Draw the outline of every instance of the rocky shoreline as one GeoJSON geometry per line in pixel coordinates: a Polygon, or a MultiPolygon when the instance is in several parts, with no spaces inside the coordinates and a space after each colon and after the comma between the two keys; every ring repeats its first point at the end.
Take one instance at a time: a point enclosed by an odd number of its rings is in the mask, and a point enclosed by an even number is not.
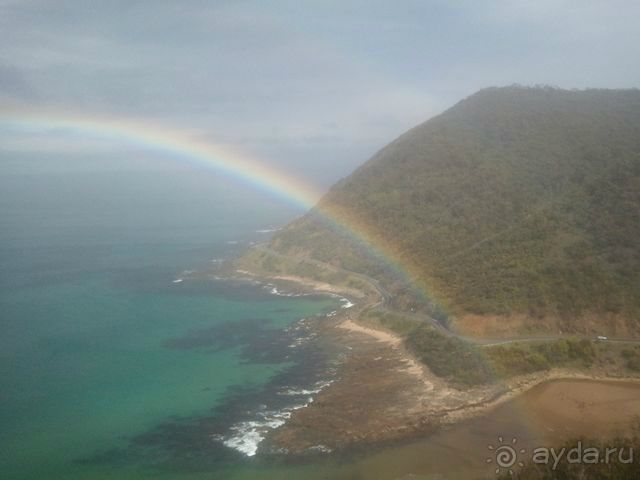
{"type": "MultiPolygon", "coordinates": [[[[538,385],[551,380],[570,379],[610,380],[606,374],[587,374],[579,371],[555,369],[539,373],[515,377],[488,385],[462,389],[451,385],[435,375],[405,349],[401,338],[391,332],[363,326],[357,323],[358,312],[375,302],[363,292],[291,275],[283,276],[267,276],[242,270],[235,273],[239,276],[277,285],[279,290],[299,293],[324,293],[343,296],[350,299],[358,308],[344,309],[313,323],[313,328],[318,337],[336,347],[338,375],[334,381],[315,396],[313,401],[304,408],[296,410],[284,424],[270,432],[258,452],[297,455],[319,454],[356,450],[410,440],[431,434],[444,427],[485,414],[538,385]]],[[[620,381],[639,383],[639,378],[621,378],[620,381]]]]}

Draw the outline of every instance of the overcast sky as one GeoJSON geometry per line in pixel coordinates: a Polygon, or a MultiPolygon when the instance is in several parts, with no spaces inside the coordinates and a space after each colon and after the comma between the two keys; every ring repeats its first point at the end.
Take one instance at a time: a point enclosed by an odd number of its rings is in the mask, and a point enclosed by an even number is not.
{"type": "MultiPolygon", "coordinates": [[[[41,108],[70,109],[90,114],[105,114],[159,122],[295,170],[324,184],[344,175],[406,129],[438,113],[481,88],[496,85],[544,83],[569,88],[601,87],[624,88],[640,86],[640,1],[541,0],[519,1],[272,1],[109,1],[0,0],[0,110],[8,105],[41,108]]],[[[0,130],[0,154],[6,158],[14,151],[64,150],[64,142],[40,142],[0,130]]],[[[92,145],[79,142],[79,146],[91,153],[92,145]]]]}

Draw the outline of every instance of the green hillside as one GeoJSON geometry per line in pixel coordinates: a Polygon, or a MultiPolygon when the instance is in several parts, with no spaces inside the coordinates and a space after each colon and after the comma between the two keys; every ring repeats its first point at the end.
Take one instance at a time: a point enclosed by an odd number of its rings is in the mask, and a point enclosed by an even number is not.
{"type": "MultiPolygon", "coordinates": [[[[372,228],[379,240],[391,244],[421,285],[453,318],[502,317],[524,316],[531,324],[555,319],[555,325],[577,326],[585,318],[595,325],[607,321],[623,322],[625,329],[634,329],[640,308],[640,90],[596,90],[572,91],[549,88],[506,87],[485,89],[464,100],[442,114],[404,133],[335,187],[322,199],[320,204],[372,228]]],[[[419,300],[387,266],[339,231],[334,230],[312,211],[280,232],[272,242],[272,248],[282,253],[304,254],[383,279],[398,295],[399,308],[420,307],[419,300]]]]}

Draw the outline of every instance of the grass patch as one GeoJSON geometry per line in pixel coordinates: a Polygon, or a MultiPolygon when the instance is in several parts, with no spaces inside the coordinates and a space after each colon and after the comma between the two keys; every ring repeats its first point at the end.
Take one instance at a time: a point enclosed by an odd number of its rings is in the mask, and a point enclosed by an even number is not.
{"type": "Polygon", "coordinates": [[[421,326],[407,332],[406,343],[409,349],[438,376],[459,385],[468,386],[484,384],[500,379],[549,370],[553,368],[570,368],[578,370],[587,370],[597,365],[623,370],[640,371],[640,347],[622,349],[617,345],[585,339],[562,339],[541,343],[517,342],[512,344],[484,347],[452,337],[447,336],[429,326],[421,326]]]}
{"type": "Polygon", "coordinates": [[[422,322],[418,320],[398,313],[394,313],[386,311],[372,310],[364,310],[357,319],[359,323],[375,328],[383,328],[391,331],[401,336],[405,336],[422,324],[422,322]]]}
{"type": "Polygon", "coordinates": [[[535,344],[531,343],[515,343],[511,345],[487,347],[484,349],[487,360],[496,374],[502,378],[548,370],[554,367],[564,367],[589,368],[601,357],[605,348],[588,339],[561,339],[556,341],[535,344]]]}
{"type": "Polygon", "coordinates": [[[626,366],[629,370],[636,371],[640,371],[640,347],[637,346],[631,349],[624,349],[621,354],[625,361],[626,366]]]}
{"type": "Polygon", "coordinates": [[[488,383],[492,380],[491,370],[487,367],[482,351],[474,345],[456,338],[446,336],[429,326],[421,326],[410,332],[406,340],[407,347],[423,362],[428,366],[435,375],[464,386],[470,386],[488,383]]]}

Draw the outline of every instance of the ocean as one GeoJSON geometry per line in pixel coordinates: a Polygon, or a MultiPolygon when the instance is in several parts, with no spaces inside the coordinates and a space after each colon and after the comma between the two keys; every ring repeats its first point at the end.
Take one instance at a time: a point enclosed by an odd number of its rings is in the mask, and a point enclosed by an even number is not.
{"type": "Polygon", "coordinates": [[[0,173],[0,446],[0,470],[6,479],[127,479],[252,478],[257,466],[254,454],[264,432],[282,423],[329,382],[330,360],[319,342],[309,341],[308,320],[339,308],[342,299],[326,296],[284,296],[268,285],[194,275],[238,254],[303,212],[266,196],[205,172],[184,170],[80,171],[37,170],[0,173]]]}

